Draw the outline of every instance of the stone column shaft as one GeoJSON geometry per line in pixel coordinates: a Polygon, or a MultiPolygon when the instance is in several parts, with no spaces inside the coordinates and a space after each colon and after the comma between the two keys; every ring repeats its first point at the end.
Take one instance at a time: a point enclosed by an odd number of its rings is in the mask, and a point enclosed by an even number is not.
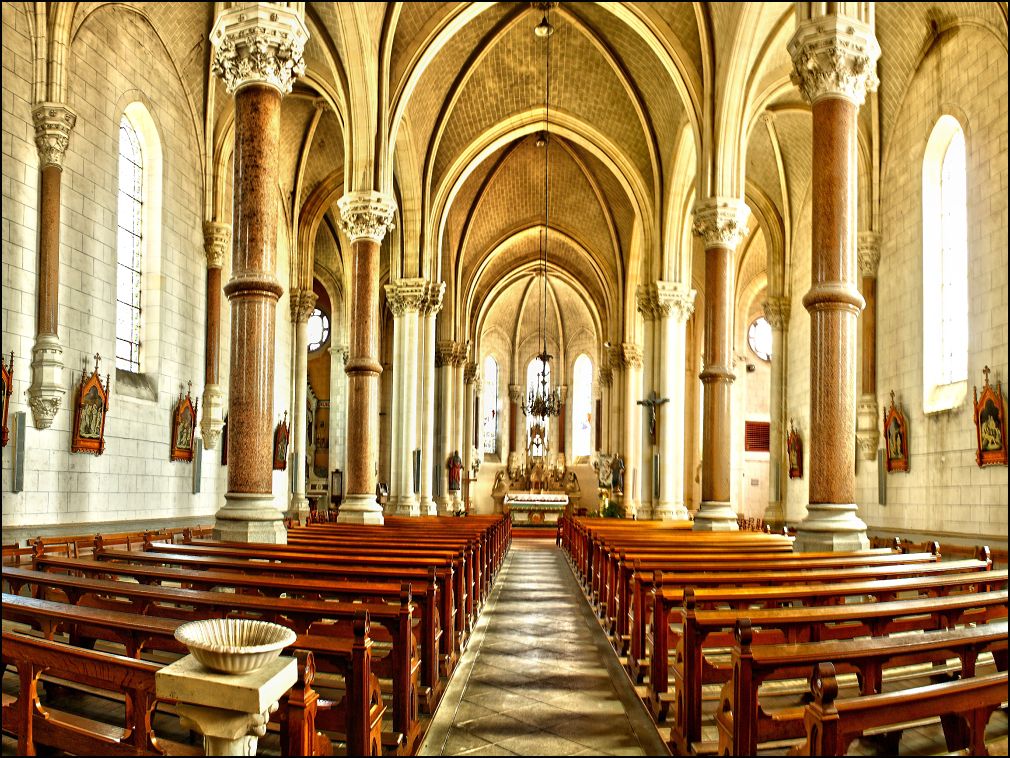
{"type": "Polygon", "coordinates": [[[858,273],[855,240],[855,223],[857,211],[857,113],[867,88],[875,87],[875,64],[880,51],[870,27],[856,19],[825,15],[802,20],[788,46],[796,69],[795,77],[806,99],[812,103],[813,129],[812,283],[802,301],[811,318],[809,505],[807,517],[798,527],[797,550],[850,550],[868,547],[864,524],[855,513],[855,454],[856,342],[859,314],[865,303],[856,286],[858,273]]]}
{"type": "Polygon", "coordinates": [[[736,515],[732,502],[731,473],[732,451],[732,384],[735,378],[732,368],[735,280],[734,253],[738,243],[749,232],[745,225],[748,209],[744,202],[734,199],[712,198],[696,206],[694,232],[703,238],[705,246],[705,316],[704,367],[700,377],[704,385],[703,416],[702,502],[695,518],[695,528],[705,530],[737,530],[736,515]]]}
{"type": "Polygon", "coordinates": [[[292,433],[293,469],[290,473],[294,481],[294,491],[290,499],[289,517],[303,524],[307,523],[309,512],[309,503],[305,496],[306,488],[306,466],[307,436],[306,419],[308,378],[307,374],[308,346],[307,321],[314,308],[316,296],[310,289],[294,290],[289,293],[292,321],[295,327],[295,344],[294,348],[295,368],[294,406],[292,410],[292,433]]]}
{"type": "Polygon", "coordinates": [[[642,383],[642,349],[633,343],[622,343],[622,360],[624,368],[623,401],[624,408],[622,444],[625,462],[623,503],[626,517],[637,515],[643,486],[641,463],[640,424],[640,415],[637,400],[641,397],[642,383]],[[637,483],[638,492],[634,491],[637,483]]]}
{"type": "Polygon", "coordinates": [[[638,296],[639,302],[638,307],[644,318],[644,343],[642,353],[642,377],[640,395],[634,399],[635,405],[630,406],[639,426],[639,455],[637,459],[640,473],[638,519],[651,519],[654,499],[653,484],[653,463],[655,443],[651,434],[646,406],[637,405],[638,401],[648,397],[657,390],[657,376],[660,359],[657,352],[658,342],[656,318],[657,310],[654,286],[644,285],[639,288],[638,296]]]}
{"type": "Polygon", "coordinates": [[[423,306],[424,353],[423,360],[423,392],[421,460],[420,507],[422,513],[426,515],[437,515],[437,506],[433,498],[433,482],[434,466],[438,458],[438,451],[435,444],[435,354],[436,316],[441,308],[445,284],[429,282],[426,289],[426,294],[423,306]]]}
{"type": "Polygon", "coordinates": [[[785,505],[786,479],[788,472],[786,446],[786,385],[788,352],[788,341],[787,336],[790,313],[790,301],[782,296],[770,296],[764,305],[764,314],[772,329],[772,348],[770,377],[769,482],[769,501],[764,518],[765,522],[778,526],[785,521],[785,505]]]}
{"type": "Polygon", "coordinates": [[[880,436],[877,425],[876,368],[876,288],[881,236],[878,232],[859,232],[858,239],[858,262],[862,279],[862,293],[866,304],[861,317],[862,337],[861,393],[857,407],[857,440],[861,457],[868,461],[875,461],[880,436]]]}
{"type": "Polygon", "coordinates": [[[436,364],[438,368],[441,408],[441,416],[439,454],[435,462],[440,476],[440,493],[436,499],[440,507],[439,513],[443,515],[454,515],[453,497],[449,490],[449,481],[447,463],[453,451],[455,369],[454,365],[455,355],[455,343],[451,341],[438,341],[437,346],[436,364]]]}
{"type": "Polygon", "coordinates": [[[207,311],[205,373],[205,386],[202,407],[201,431],[206,449],[216,449],[222,430],[224,417],[223,396],[220,386],[220,345],[222,282],[222,267],[231,242],[230,226],[224,223],[204,222],[204,242],[207,259],[207,311]]]}
{"type": "Polygon", "coordinates": [[[657,282],[657,314],[659,318],[659,395],[669,400],[659,410],[658,427],[659,450],[661,457],[659,499],[654,503],[653,518],[668,520],[687,520],[688,512],[684,503],[685,437],[684,411],[685,406],[686,323],[693,312],[695,291],[675,283],[657,282]]]}
{"type": "Polygon", "coordinates": [[[59,258],[62,164],[69,142],[70,134],[76,122],[76,113],[61,103],[42,102],[32,110],[41,174],[41,185],[39,215],[39,245],[36,324],[36,335],[32,353],[31,371],[32,379],[27,394],[36,429],[49,428],[61,404],[64,392],[62,347],[58,335],[59,258]]]}
{"type": "MultiPolygon", "coordinates": [[[[453,367],[452,381],[454,385],[453,396],[455,403],[453,410],[453,430],[452,447],[454,452],[458,451],[462,460],[466,453],[465,427],[467,410],[469,399],[465,390],[464,370],[465,360],[465,346],[458,345],[453,367]]],[[[453,494],[453,501],[454,509],[458,512],[462,506],[463,500],[463,480],[468,472],[464,469],[461,478],[460,489],[453,494]]]]}

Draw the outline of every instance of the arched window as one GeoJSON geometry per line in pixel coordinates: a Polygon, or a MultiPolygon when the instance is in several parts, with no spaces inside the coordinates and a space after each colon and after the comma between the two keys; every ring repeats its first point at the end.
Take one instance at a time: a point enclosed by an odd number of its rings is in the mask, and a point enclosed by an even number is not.
{"type": "Polygon", "coordinates": [[[955,408],[967,394],[968,333],[968,279],[967,168],[965,135],[956,118],[944,114],[935,124],[926,148],[923,164],[923,310],[924,409],[927,413],[955,408]]]}
{"type": "Polygon", "coordinates": [[[483,419],[483,454],[488,455],[498,455],[499,407],[499,373],[498,362],[489,354],[485,359],[483,366],[483,389],[482,393],[483,419]]]}
{"type": "Polygon", "coordinates": [[[592,394],[593,368],[592,362],[588,355],[582,354],[575,361],[573,371],[572,394],[572,458],[592,455],[592,424],[593,398],[592,394]]]}
{"type": "Polygon", "coordinates": [[[143,259],[143,246],[144,158],[138,133],[125,114],[120,122],[117,263],[116,356],[116,367],[140,373],[141,315],[141,283],[143,259]]]}
{"type": "MultiPolygon", "coordinates": [[[[544,364],[538,356],[530,361],[527,370],[526,397],[532,392],[537,392],[540,388],[540,376],[542,371],[546,382],[546,388],[550,389],[550,363],[544,364]]],[[[535,424],[547,423],[533,416],[529,415],[526,420],[527,434],[527,439],[532,441],[530,432],[535,424]]],[[[531,455],[542,456],[547,452],[539,441],[531,449],[531,455]]]]}

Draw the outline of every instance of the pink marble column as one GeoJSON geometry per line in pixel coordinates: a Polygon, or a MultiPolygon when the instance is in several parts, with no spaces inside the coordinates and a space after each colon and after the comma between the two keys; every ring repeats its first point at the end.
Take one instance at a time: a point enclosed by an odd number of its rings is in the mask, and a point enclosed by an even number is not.
{"type": "Polygon", "coordinates": [[[41,173],[41,186],[39,216],[39,257],[35,344],[32,351],[31,373],[32,381],[27,393],[36,429],[50,428],[65,393],[62,348],[58,335],[59,257],[62,164],[76,120],[76,113],[61,103],[44,102],[37,105],[32,112],[41,173]]]}
{"type": "Polygon", "coordinates": [[[287,541],[282,516],[272,494],[275,362],[274,357],[276,303],[284,290],[275,276],[278,223],[277,187],[280,132],[280,107],[282,95],[291,91],[295,75],[304,71],[302,52],[308,35],[300,14],[294,6],[262,3],[233,6],[219,15],[210,36],[216,50],[212,69],[235,95],[235,121],[232,277],[223,289],[231,305],[231,355],[229,379],[228,467],[226,504],[216,515],[214,533],[215,539],[280,543],[287,541]]]}
{"type": "Polygon", "coordinates": [[[875,462],[880,438],[878,427],[878,413],[876,391],[876,297],[877,271],[879,263],[881,234],[867,230],[858,234],[858,262],[862,280],[862,291],[866,304],[861,317],[862,339],[861,393],[857,407],[857,440],[861,459],[875,462]]]}
{"type": "Polygon", "coordinates": [[[382,240],[392,227],[395,205],[391,199],[376,191],[360,191],[344,195],[338,202],[343,229],[351,244],[352,265],[349,356],[345,369],[348,379],[347,432],[346,436],[347,454],[345,481],[346,496],[337,518],[341,523],[383,524],[383,511],[375,497],[379,426],[379,379],[382,369],[379,359],[379,253],[382,240]]]}
{"type": "Polygon", "coordinates": [[[704,367],[700,377],[704,385],[703,418],[702,502],[696,515],[694,528],[698,530],[728,531],[737,530],[736,514],[732,501],[731,479],[732,439],[731,389],[735,376],[732,370],[735,282],[735,251],[739,242],[748,232],[746,221],[749,209],[743,201],[731,198],[711,198],[696,205],[694,217],[694,232],[703,239],[705,250],[705,310],[704,367]]]}
{"type": "Polygon", "coordinates": [[[222,286],[222,267],[231,242],[231,229],[229,224],[216,222],[204,222],[204,242],[207,261],[207,288],[206,305],[207,311],[205,367],[205,387],[203,395],[201,429],[204,446],[208,449],[215,449],[221,437],[224,416],[223,395],[220,385],[220,341],[222,286]]]}
{"type": "Polygon", "coordinates": [[[808,516],[798,527],[796,547],[801,550],[850,550],[867,548],[866,525],[858,518],[855,500],[855,433],[858,318],[865,302],[857,287],[858,272],[855,239],[857,204],[857,116],[868,86],[875,85],[875,62],[880,53],[871,27],[859,19],[831,15],[802,17],[822,6],[801,6],[801,20],[788,46],[795,66],[795,77],[805,98],[811,103],[813,116],[812,237],[812,283],[802,302],[811,316],[809,480],[808,516]]]}

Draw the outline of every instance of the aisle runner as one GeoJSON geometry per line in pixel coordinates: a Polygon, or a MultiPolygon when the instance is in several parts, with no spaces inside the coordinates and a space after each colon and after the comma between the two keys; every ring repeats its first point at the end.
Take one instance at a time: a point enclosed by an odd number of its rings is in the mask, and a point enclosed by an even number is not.
{"type": "Polygon", "coordinates": [[[592,754],[639,755],[665,753],[655,729],[638,700],[583,598],[559,548],[540,540],[516,539],[471,643],[435,715],[420,750],[420,755],[569,755],[592,754]]]}

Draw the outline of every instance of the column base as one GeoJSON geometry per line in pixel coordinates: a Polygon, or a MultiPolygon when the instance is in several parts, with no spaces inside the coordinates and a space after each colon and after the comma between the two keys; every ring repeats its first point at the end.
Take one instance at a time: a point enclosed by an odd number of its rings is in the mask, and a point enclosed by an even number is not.
{"type": "Polygon", "coordinates": [[[375,525],[381,525],[385,522],[382,509],[376,500],[374,495],[349,494],[344,500],[340,508],[337,519],[337,523],[351,523],[375,525]]]}
{"type": "Polygon", "coordinates": [[[54,418],[60,407],[64,393],[64,367],[62,358],[63,350],[56,334],[39,334],[33,347],[31,365],[32,381],[28,391],[28,404],[32,411],[35,427],[40,430],[48,428],[52,425],[54,418]]]}
{"type": "Polygon", "coordinates": [[[652,518],[656,520],[668,521],[675,520],[681,520],[685,521],[689,519],[689,513],[683,503],[660,502],[656,502],[653,507],[652,518]]]}
{"type": "Polygon", "coordinates": [[[857,515],[858,508],[857,504],[809,504],[807,517],[797,527],[797,532],[794,548],[794,552],[837,552],[865,550],[869,548],[869,541],[866,534],[866,524],[857,515]]]}
{"type": "Polygon", "coordinates": [[[456,516],[456,504],[452,495],[447,495],[445,496],[440,496],[436,498],[437,510],[437,515],[442,516],[456,516]]]}
{"type": "Polygon", "coordinates": [[[256,493],[228,493],[225,495],[226,505],[215,514],[213,538],[218,541],[225,541],[282,544],[287,544],[287,534],[280,511],[276,507],[271,495],[256,493]]]}
{"type": "Polygon", "coordinates": [[[768,503],[763,518],[764,523],[777,527],[783,525],[785,521],[785,512],[783,503],[779,502],[768,503]]]}
{"type": "Polygon", "coordinates": [[[303,526],[307,524],[309,519],[310,513],[309,500],[303,496],[297,495],[293,495],[291,499],[288,512],[287,517],[298,522],[298,524],[303,526]]]}
{"type": "Polygon", "coordinates": [[[639,520],[650,520],[655,518],[654,511],[652,503],[639,503],[635,511],[636,518],[639,520]]]}
{"type": "Polygon", "coordinates": [[[394,512],[399,516],[410,517],[419,517],[421,514],[421,508],[418,501],[412,497],[402,497],[399,502],[394,512]]]}
{"type": "Polygon", "coordinates": [[[730,502],[703,501],[695,515],[693,529],[697,531],[738,531],[737,515],[730,502]]]}
{"type": "Polygon", "coordinates": [[[428,516],[438,516],[438,507],[436,502],[429,496],[422,496],[419,503],[419,510],[420,514],[428,516]]]}

